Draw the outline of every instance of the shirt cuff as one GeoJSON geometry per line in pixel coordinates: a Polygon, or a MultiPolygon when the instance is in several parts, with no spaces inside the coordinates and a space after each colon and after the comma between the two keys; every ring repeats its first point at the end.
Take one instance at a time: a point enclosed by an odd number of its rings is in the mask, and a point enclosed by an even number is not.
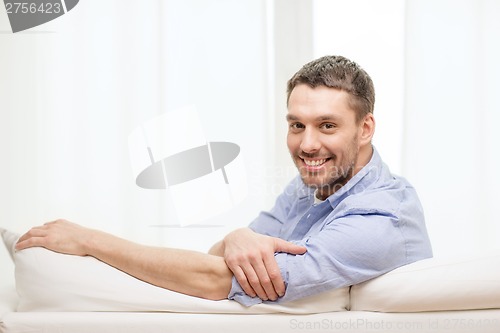
{"type": "Polygon", "coordinates": [[[258,297],[252,297],[246,294],[243,290],[238,282],[234,276],[233,275],[232,282],[232,287],[228,296],[228,299],[233,300],[247,307],[258,304],[264,302],[258,297]]]}

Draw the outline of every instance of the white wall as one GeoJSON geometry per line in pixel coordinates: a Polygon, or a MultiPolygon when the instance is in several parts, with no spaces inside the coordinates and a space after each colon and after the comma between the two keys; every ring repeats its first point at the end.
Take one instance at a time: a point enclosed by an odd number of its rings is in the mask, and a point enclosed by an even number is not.
{"type": "Polygon", "coordinates": [[[430,232],[435,252],[439,254],[450,254],[498,247],[500,243],[500,231],[496,209],[500,179],[498,172],[500,164],[500,150],[495,146],[499,140],[497,126],[500,120],[500,105],[498,98],[500,67],[498,60],[500,56],[500,2],[485,0],[465,0],[459,1],[443,0],[407,1],[406,77],[404,173],[411,179],[418,190],[425,208],[430,232]]]}

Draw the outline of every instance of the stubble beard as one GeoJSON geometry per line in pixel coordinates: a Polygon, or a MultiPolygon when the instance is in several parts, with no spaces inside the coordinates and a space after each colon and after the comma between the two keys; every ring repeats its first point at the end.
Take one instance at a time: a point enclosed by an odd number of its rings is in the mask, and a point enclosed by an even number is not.
{"type": "Polygon", "coordinates": [[[305,166],[298,164],[303,162],[297,154],[294,159],[295,164],[298,169],[304,184],[310,188],[317,190],[323,196],[328,196],[336,192],[350,180],[354,173],[359,153],[356,148],[357,146],[357,141],[355,138],[346,153],[346,159],[344,165],[336,165],[337,155],[332,155],[330,160],[325,163],[333,163],[333,166],[325,170],[318,172],[311,172],[307,170],[305,166]],[[318,181],[314,181],[315,177],[318,181]],[[323,180],[318,183],[322,178],[323,180]]]}

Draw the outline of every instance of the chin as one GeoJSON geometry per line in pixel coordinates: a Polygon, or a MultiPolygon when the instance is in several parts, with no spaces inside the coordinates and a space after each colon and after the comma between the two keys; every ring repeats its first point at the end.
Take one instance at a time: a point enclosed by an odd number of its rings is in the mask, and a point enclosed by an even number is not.
{"type": "Polygon", "coordinates": [[[310,179],[313,177],[301,175],[302,180],[305,185],[312,188],[319,188],[329,185],[317,179],[310,179]]]}
{"type": "Polygon", "coordinates": [[[323,190],[332,194],[338,190],[347,183],[350,177],[338,177],[334,179],[310,179],[313,177],[301,175],[302,180],[304,184],[310,188],[315,189],[323,190]]]}

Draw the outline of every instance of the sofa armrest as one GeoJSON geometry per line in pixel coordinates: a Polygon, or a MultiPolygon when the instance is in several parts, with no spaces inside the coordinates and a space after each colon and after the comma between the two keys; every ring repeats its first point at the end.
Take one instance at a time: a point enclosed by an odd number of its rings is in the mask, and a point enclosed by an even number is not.
{"type": "Polygon", "coordinates": [[[355,286],[351,287],[351,310],[375,311],[384,312],[412,312],[500,308],[500,251],[491,251],[493,252],[468,257],[440,259],[434,258],[424,260],[401,267],[379,277],[355,286]]]}

